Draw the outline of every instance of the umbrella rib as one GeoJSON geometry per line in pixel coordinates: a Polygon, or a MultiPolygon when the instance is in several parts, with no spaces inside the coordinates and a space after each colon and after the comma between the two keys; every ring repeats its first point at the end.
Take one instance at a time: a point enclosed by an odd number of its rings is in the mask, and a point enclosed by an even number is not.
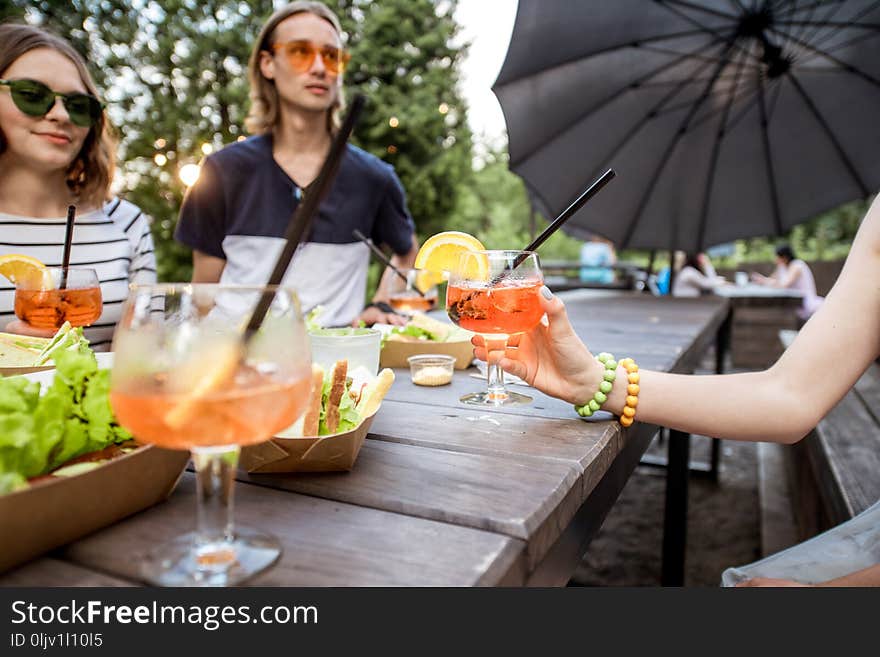
{"type": "Polygon", "coordinates": [[[872,5],[864,9],[841,26],[836,29],[831,31],[815,42],[814,46],[817,47],[826,42],[839,32],[840,30],[848,28],[860,28],[864,25],[868,25],[876,29],[880,29],[880,25],[874,23],[866,24],[862,23],[856,24],[855,22],[867,14],[873,12],[880,4],[880,2],[874,2],[872,5]]]}
{"type": "MultiPolygon", "coordinates": [[[[632,89],[638,87],[641,83],[654,77],[690,58],[694,54],[707,49],[718,43],[721,39],[717,39],[702,46],[688,55],[684,55],[653,70],[599,101],[588,109],[569,124],[557,130],[542,141],[544,143],[552,142],[576,125],[632,89]]],[[[674,89],[670,96],[665,97],[658,106],[659,109],[666,102],[666,98],[672,98],[684,84],[674,89]]],[[[508,166],[512,168],[521,161],[511,159],[508,166]]],[[[698,69],[698,73],[708,66],[708,62],[698,69]]],[[[642,124],[650,118],[650,112],[642,121],[642,124]]],[[[528,153],[521,156],[532,155],[528,153]]]]}
{"type": "MultiPolygon", "coordinates": [[[[863,34],[848,41],[836,44],[826,50],[829,53],[833,53],[856,43],[877,37],[873,32],[867,34],[863,34]]],[[[802,64],[807,63],[820,56],[819,54],[811,53],[792,62],[792,68],[796,64],[802,64]]],[[[839,72],[841,67],[825,69],[821,69],[801,66],[801,68],[807,68],[807,70],[825,70],[839,72]]]]}
{"type": "MultiPolygon", "coordinates": [[[[577,61],[582,61],[610,52],[618,50],[628,47],[639,47],[646,43],[652,43],[678,39],[685,37],[707,34],[704,29],[694,29],[647,38],[636,41],[628,41],[622,44],[618,43],[584,55],[566,59],[546,68],[506,80],[501,84],[505,86],[528,79],[534,76],[547,71],[562,67],[577,61]]],[[[497,80],[493,87],[497,86],[497,80]]]]}
{"type": "Polygon", "coordinates": [[[775,234],[782,234],[782,229],[781,212],[776,184],[775,171],[773,164],[768,129],[769,131],[769,123],[767,115],[764,91],[764,87],[759,78],[758,85],[759,112],[763,151],[767,173],[772,205],[775,229],[775,234]]]}
{"type": "MultiPolygon", "coordinates": [[[[661,48],[640,46],[640,49],[650,52],[654,52],[662,54],[681,55],[686,54],[680,52],[661,48]]],[[[699,60],[708,61],[714,63],[720,61],[718,57],[704,56],[689,54],[687,58],[694,60],[699,60]]],[[[760,67],[756,65],[751,68],[757,69],[760,67]]]]}
{"type": "MultiPolygon", "coordinates": [[[[787,35],[780,46],[784,51],[788,46],[790,40],[787,35]]],[[[792,4],[794,8],[795,13],[797,13],[797,6],[799,0],[792,0],[792,4]]],[[[814,17],[811,12],[809,18],[814,17]]]]}
{"type": "MultiPolygon", "coordinates": [[[[711,78],[706,77],[702,78],[694,78],[690,76],[688,78],[682,79],[667,80],[645,83],[639,85],[643,88],[656,87],[672,86],[680,83],[699,84],[707,81],[711,78]]],[[[736,78],[735,72],[719,76],[718,80],[731,80],[736,78]]],[[[760,70],[756,67],[745,67],[749,70],[760,70]]],[[[834,69],[828,68],[829,71],[839,72],[839,69],[834,69]]],[[[717,59],[713,59],[710,61],[717,61],[717,59]]]]}
{"type": "MultiPolygon", "coordinates": [[[[880,31],[880,24],[874,23],[861,23],[845,22],[829,21],[825,22],[809,21],[776,21],[775,25],[804,26],[802,25],[812,26],[833,27],[841,29],[850,28],[871,30],[880,31]]],[[[827,40],[828,34],[822,37],[827,40]]]]}
{"type": "MultiPolygon", "coordinates": [[[[834,16],[842,7],[844,3],[839,3],[830,7],[828,12],[817,21],[815,22],[827,21],[831,20],[834,16]]],[[[821,31],[821,27],[817,27],[807,34],[807,29],[803,30],[803,34],[799,38],[805,41],[808,41],[814,37],[815,37],[818,32],[821,31]]]]}
{"type": "Polygon", "coordinates": [[[786,11],[780,12],[778,16],[787,16],[795,14],[801,11],[805,11],[810,10],[812,14],[816,8],[829,5],[835,2],[838,3],[842,3],[847,0],[820,0],[809,5],[806,5],[798,8],[796,2],[792,3],[795,6],[786,11]]]}
{"type": "MultiPolygon", "coordinates": [[[[681,81],[675,88],[671,90],[644,114],[644,115],[622,139],[612,147],[605,157],[598,160],[601,162],[609,162],[641,129],[645,125],[651,120],[657,116],[658,111],[685,87],[688,81],[681,81]]],[[[705,63],[697,70],[697,74],[701,73],[709,64],[705,63]]]]}
{"type": "MultiPolygon", "coordinates": [[[[797,43],[806,49],[814,52],[818,55],[826,58],[839,66],[846,71],[854,74],[870,82],[876,86],[880,86],[880,81],[852,64],[849,64],[835,57],[828,52],[817,48],[799,39],[792,39],[797,43]]],[[[770,30],[778,33],[778,31],[771,27],[770,30]]]]}
{"type": "Polygon", "coordinates": [[[702,6],[683,0],[654,0],[662,5],[668,3],[687,8],[707,14],[730,19],[734,21],[738,20],[739,16],[702,6]]]}
{"type": "Polygon", "coordinates": [[[772,120],[773,116],[775,115],[775,110],[778,104],[778,101],[781,94],[782,85],[780,81],[775,87],[774,95],[770,102],[768,116],[768,122],[772,120]]]}
{"type": "MultiPolygon", "coordinates": [[[[727,36],[708,26],[701,23],[674,7],[667,4],[675,0],[654,0],[659,4],[671,12],[688,22],[700,28],[704,31],[724,40],[732,46],[736,47],[740,50],[751,54],[749,48],[744,48],[736,43],[736,35],[727,36]]],[[[760,58],[752,54],[756,62],[760,62],[760,58]]],[[[735,19],[738,17],[730,17],[735,19]]]]}
{"type": "Polygon", "coordinates": [[[709,170],[707,174],[698,232],[697,249],[702,248],[704,244],[711,190],[713,185],[722,141],[726,134],[726,123],[733,105],[736,99],[736,93],[745,62],[745,58],[741,58],[737,63],[736,74],[725,105],[719,127],[714,141],[709,170]]]}
{"type": "MultiPolygon", "coordinates": [[[[709,97],[716,78],[728,63],[728,61],[722,60],[716,67],[710,80],[706,85],[703,93],[693,106],[688,114],[684,119],[663,154],[645,192],[642,196],[633,217],[628,226],[621,243],[624,247],[629,243],[658,181],[659,177],[669,158],[680,140],[685,133],[691,120],[705,100],[709,97]]],[[[734,42],[729,40],[723,53],[728,53],[734,47],[734,42]]]]}
{"type": "Polygon", "coordinates": [[[816,106],[812,99],[794,75],[789,72],[787,76],[800,96],[824,131],[827,137],[832,144],[850,174],[858,186],[864,198],[869,195],[868,187],[862,179],[851,160],[829,125],[816,106]]]}

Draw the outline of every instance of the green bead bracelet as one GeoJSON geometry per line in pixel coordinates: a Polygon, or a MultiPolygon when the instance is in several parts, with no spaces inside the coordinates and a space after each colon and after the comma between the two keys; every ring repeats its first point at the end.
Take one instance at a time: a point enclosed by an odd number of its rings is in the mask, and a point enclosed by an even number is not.
{"type": "Polygon", "coordinates": [[[605,368],[603,379],[600,383],[598,389],[590,400],[586,403],[582,405],[574,405],[574,408],[580,417],[590,417],[602,407],[600,406],[607,401],[607,395],[611,392],[616,375],[616,371],[618,364],[613,355],[606,352],[602,352],[596,358],[605,368]]]}

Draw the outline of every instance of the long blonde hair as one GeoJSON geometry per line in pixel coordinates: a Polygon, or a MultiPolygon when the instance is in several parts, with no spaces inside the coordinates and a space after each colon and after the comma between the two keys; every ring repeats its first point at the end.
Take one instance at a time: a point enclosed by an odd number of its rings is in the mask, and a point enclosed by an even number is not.
{"type": "MultiPolygon", "coordinates": [[[[251,103],[249,113],[245,121],[246,129],[253,134],[261,134],[272,131],[280,120],[278,92],[275,83],[264,76],[260,68],[261,52],[271,52],[272,40],[275,30],[280,23],[290,17],[302,13],[311,13],[329,22],[336,32],[342,37],[342,28],[337,16],[323,3],[310,0],[297,0],[275,11],[262,28],[250,56],[248,67],[250,87],[249,95],[251,103]]],[[[327,112],[327,131],[333,134],[339,127],[339,115],[345,105],[341,86],[336,99],[327,112]]]]}
{"type": "MultiPolygon", "coordinates": [[[[102,111],[99,121],[90,129],[82,147],[66,171],[66,184],[78,202],[99,208],[109,196],[109,189],[114,175],[116,143],[106,112],[102,111]]],[[[0,78],[19,57],[34,49],[48,48],[58,52],[69,59],[76,67],[81,81],[90,95],[98,96],[97,88],[86,67],[84,60],[72,46],[62,38],[43,29],[23,24],[1,24],[0,29],[0,78]]],[[[7,144],[0,125],[0,154],[6,150],[7,144]]]]}

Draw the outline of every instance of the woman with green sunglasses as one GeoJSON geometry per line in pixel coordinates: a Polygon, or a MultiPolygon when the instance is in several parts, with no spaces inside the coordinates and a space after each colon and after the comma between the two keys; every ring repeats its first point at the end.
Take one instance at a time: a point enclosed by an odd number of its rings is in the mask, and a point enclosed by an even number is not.
{"type": "MultiPolygon", "coordinates": [[[[97,349],[107,349],[130,282],[155,282],[155,261],[148,220],[135,205],[110,197],[109,189],[114,173],[116,143],[96,89],[82,58],[65,40],[39,28],[18,24],[0,24],[0,255],[21,254],[32,256],[48,266],[61,265],[67,207],[74,204],[78,210],[69,266],[95,269],[101,284],[104,307],[103,315],[84,332],[97,349]]],[[[0,276],[0,331],[46,335],[14,317],[14,286],[0,276]]]]}

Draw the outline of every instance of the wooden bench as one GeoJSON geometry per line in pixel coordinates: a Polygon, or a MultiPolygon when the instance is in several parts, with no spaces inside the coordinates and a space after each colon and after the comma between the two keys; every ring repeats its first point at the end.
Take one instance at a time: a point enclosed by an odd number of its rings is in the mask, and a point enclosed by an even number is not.
{"type": "Polygon", "coordinates": [[[809,436],[789,450],[793,458],[788,459],[788,476],[801,540],[807,538],[853,517],[880,499],[880,365],[873,362],[854,387],[828,415],[822,419],[809,436]]]}

